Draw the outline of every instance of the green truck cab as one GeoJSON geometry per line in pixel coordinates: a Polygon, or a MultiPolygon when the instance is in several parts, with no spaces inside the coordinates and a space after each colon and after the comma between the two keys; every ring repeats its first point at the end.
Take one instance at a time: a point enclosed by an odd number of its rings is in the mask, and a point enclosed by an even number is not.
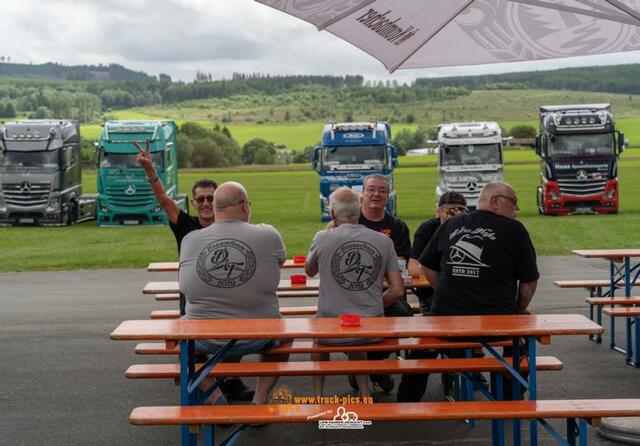
{"type": "Polygon", "coordinates": [[[97,177],[97,190],[98,194],[97,219],[100,226],[152,224],[168,224],[167,217],[157,200],[146,177],[145,172],[136,159],[139,152],[133,143],[137,142],[144,148],[145,140],[149,141],[150,153],[158,175],[164,186],[167,195],[174,199],[181,209],[188,211],[188,201],[186,195],[178,193],[178,150],[176,142],[176,134],[177,130],[175,122],[170,120],[157,121],[107,121],[104,125],[97,145],[99,152],[99,167],[97,177]]]}

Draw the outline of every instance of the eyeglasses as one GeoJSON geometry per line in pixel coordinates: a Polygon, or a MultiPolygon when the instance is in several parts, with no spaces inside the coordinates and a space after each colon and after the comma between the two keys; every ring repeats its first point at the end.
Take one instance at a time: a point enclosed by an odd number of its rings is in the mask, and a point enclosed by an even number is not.
{"type": "Polygon", "coordinates": [[[209,203],[213,203],[214,199],[214,196],[212,195],[200,195],[202,196],[194,197],[194,202],[195,200],[198,204],[202,204],[206,201],[205,200],[209,203]]]}
{"type": "Polygon", "coordinates": [[[516,206],[518,205],[518,201],[517,197],[511,197],[503,195],[499,195],[499,194],[495,196],[499,197],[504,198],[512,202],[514,206],[516,206]]]}
{"type": "Polygon", "coordinates": [[[467,213],[468,209],[464,206],[453,206],[455,207],[445,208],[444,210],[448,216],[455,216],[463,213],[467,213]]]}

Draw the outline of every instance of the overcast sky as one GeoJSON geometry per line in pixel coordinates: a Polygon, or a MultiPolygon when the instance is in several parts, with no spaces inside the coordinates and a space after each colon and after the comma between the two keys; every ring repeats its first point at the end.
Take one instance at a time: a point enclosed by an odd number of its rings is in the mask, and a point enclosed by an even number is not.
{"type": "Polygon", "coordinates": [[[196,71],[210,73],[215,79],[230,78],[233,72],[281,74],[362,74],[367,79],[396,79],[400,82],[407,82],[419,77],[549,69],[560,67],[640,62],[640,52],[556,61],[424,70],[401,70],[390,76],[381,63],[347,43],[325,32],[319,32],[310,24],[250,0],[20,0],[2,2],[2,23],[0,42],[0,56],[9,56],[14,63],[33,63],[56,62],[68,65],[119,63],[131,69],[152,74],[167,73],[175,80],[193,81],[196,71]]]}

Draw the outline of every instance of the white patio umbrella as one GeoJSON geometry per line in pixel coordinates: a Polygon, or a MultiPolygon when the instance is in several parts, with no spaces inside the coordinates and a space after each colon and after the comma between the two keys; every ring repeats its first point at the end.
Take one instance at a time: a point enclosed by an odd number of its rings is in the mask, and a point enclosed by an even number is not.
{"type": "Polygon", "coordinates": [[[498,63],[571,57],[640,50],[640,0],[309,0],[255,0],[264,4],[302,19],[347,41],[379,60],[391,72],[404,68],[421,68],[498,63]]]}

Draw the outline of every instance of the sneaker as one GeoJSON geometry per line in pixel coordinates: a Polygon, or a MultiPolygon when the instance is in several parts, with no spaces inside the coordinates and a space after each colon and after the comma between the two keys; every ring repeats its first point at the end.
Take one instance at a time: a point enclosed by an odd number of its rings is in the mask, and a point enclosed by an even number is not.
{"type": "Polygon", "coordinates": [[[252,401],[255,393],[254,391],[249,389],[239,378],[228,378],[220,385],[220,389],[228,400],[247,401],[252,401]]]}
{"type": "Polygon", "coordinates": [[[489,390],[489,386],[488,382],[482,373],[478,372],[474,372],[473,375],[474,379],[477,381],[480,386],[486,390],[489,390]]]}
{"type": "Polygon", "coordinates": [[[389,394],[393,391],[395,383],[393,377],[390,375],[371,375],[370,378],[372,383],[380,388],[385,394],[389,394]]]}
{"type": "Polygon", "coordinates": [[[348,375],[348,380],[350,385],[353,390],[358,391],[359,389],[359,387],[354,375],[348,375]]]}

